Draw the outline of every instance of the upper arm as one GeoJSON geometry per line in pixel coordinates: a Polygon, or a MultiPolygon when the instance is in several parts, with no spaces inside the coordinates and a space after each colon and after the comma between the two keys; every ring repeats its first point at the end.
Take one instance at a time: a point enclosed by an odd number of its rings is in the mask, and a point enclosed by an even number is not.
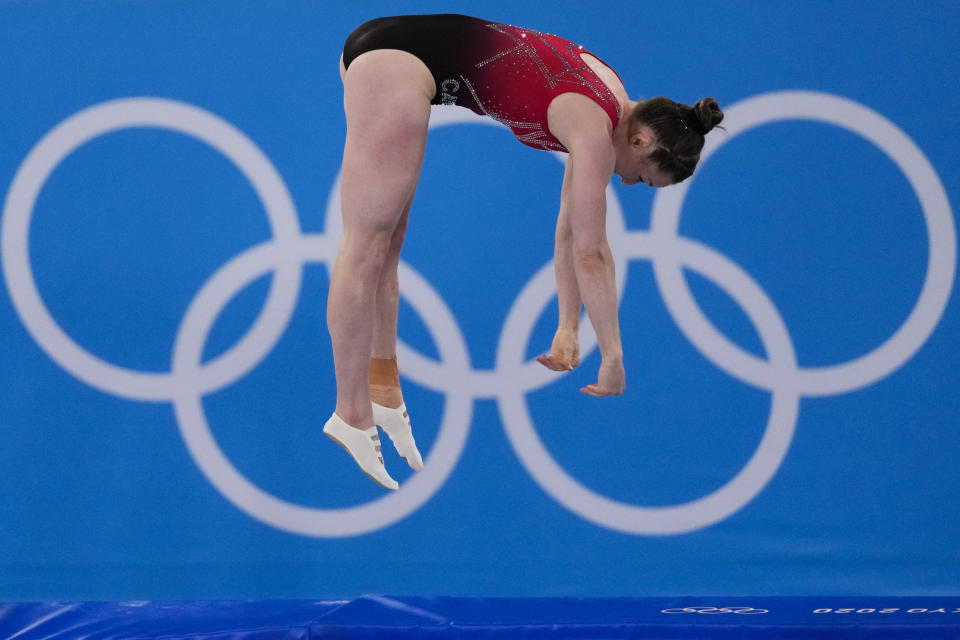
{"type": "Polygon", "coordinates": [[[603,237],[605,226],[605,190],[614,170],[615,162],[615,153],[612,142],[611,124],[609,118],[600,106],[585,96],[572,94],[563,94],[554,100],[548,113],[550,131],[569,150],[561,194],[561,219],[566,218],[576,239],[591,245],[599,242],[603,237]]]}

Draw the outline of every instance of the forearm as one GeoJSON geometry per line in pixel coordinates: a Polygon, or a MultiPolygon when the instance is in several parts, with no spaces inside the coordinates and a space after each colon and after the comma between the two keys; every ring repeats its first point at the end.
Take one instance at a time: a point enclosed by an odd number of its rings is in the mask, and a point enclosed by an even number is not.
{"type": "MultiPolygon", "coordinates": [[[[618,306],[613,257],[606,239],[606,188],[615,167],[616,155],[607,134],[578,136],[576,132],[590,129],[572,129],[567,164],[561,198],[561,219],[569,230],[569,242],[557,247],[558,254],[569,249],[569,258],[557,261],[558,279],[558,293],[561,289],[560,281],[564,276],[568,277],[571,264],[580,300],[560,300],[562,321],[579,314],[580,301],[585,305],[605,362],[623,361],[618,318],[618,306]],[[568,271],[560,273],[565,264],[568,271]]],[[[607,121],[598,118],[597,123],[607,121]]]]}
{"type": "Polygon", "coordinates": [[[615,268],[612,254],[605,240],[592,250],[578,250],[574,252],[573,263],[579,290],[598,341],[598,345],[604,360],[618,361],[622,360],[622,349],[618,316],[618,301],[615,278],[615,268]]]}
{"type": "Polygon", "coordinates": [[[581,310],[581,295],[574,263],[573,238],[569,225],[565,223],[565,218],[562,213],[556,231],[554,261],[559,306],[559,319],[558,328],[578,330],[581,310]]]}

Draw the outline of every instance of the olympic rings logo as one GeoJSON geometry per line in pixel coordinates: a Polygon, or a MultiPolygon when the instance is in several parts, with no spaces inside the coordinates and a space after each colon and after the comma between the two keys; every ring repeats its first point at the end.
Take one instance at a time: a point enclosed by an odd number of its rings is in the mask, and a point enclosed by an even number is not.
{"type": "Polygon", "coordinates": [[[662,610],[661,613],[670,614],[693,613],[709,615],[725,614],[730,613],[744,615],[753,615],[769,613],[769,610],[743,606],[739,607],[723,607],[701,606],[692,606],[688,607],[667,609],[662,610]]]}
{"type": "MultiPolygon", "coordinates": [[[[728,375],[773,394],[764,436],[746,466],[718,490],[688,503],[662,507],[637,506],[612,500],[583,486],[556,463],[539,438],[528,411],[525,395],[558,379],[524,355],[537,318],[556,293],[552,263],[545,264],[518,293],[499,337],[494,370],[474,370],[457,320],[432,285],[406,264],[400,263],[401,294],[422,318],[439,351],[437,362],[400,343],[397,352],[406,378],[446,396],[442,425],[425,467],[397,491],[365,504],[339,509],[310,508],[278,499],[247,480],[226,457],[212,435],[202,407],[202,396],[232,384],[259,364],[282,336],[298,302],[303,265],[314,262],[333,264],[340,233],[338,176],[329,199],[324,233],[302,233],[290,194],[278,172],[259,148],[234,126],[196,106],[164,99],[136,98],[111,101],[89,107],[64,120],[38,142],[18,169],[5,201],[2,224],[2,269],[15,309],[34,340],[62,369],[99,390],[136,401],[171,401],[182,437],[196,464],[222,495],[253,518],[295,534],[320,537],[354,536],[386,527],[414,512],[444,484],[463,451],[475,399],[496,398],[510,444],[534,480],[563,507],[600,526],[630,534],[661,535],[688,532],[719,522],[751,501],[776,473],[792,440],[801,397],[841,394],[874,383],[902,366],[919,350],[939,322],[951,292],[956,261],[956,240],[952,213],[942,183],[924,154],[898,127],[867,107],[837,96],[811,92],[781,92],[751,97],[726,109],[727,136],[712,136],[700,157],[703,164],[727,142],[756,125],[803,118],[837,125],[864,137],[889,156],[904,174],[921,204],[930,248],[924,284],[914,307],[902,326],[875,350],[845,363],[822,367],[799,367],[788,331],[773,302],[747,272],[713,249],[677,233],[684,198],[695,179],[657,193],[650,231],[627,230],[616,192],[608,187],[608,236],[617,261],[618,289],[623,293],[629,259],[651,259],[659,290],[674,321],[694,347],[728,375]],[[148,373],[115,366],[84,350],[57,325],[37,290],[28,253],[29,226],[36,200],[53,170],[74,150],[98,136],[133,127],[165,128],[196,138],[218,150],[250,181],[267,214],[273,238],[241,253],[222,266],[195,295],[178,329],[169,373],[148,373]],[[746,352],[719,332],[698,307],[682,275],[682,268],[693,269],[723,289],[743,309],[761,338],[767,360],[746,352]],[[201,364],[201,356],[212,326],[225,305],[253,280],[273,272],[268,300],[245,336],[214,360],[201,364]]],[[[500,125],[461,109],[440,109],[434,112],[430,127],[472,123],[500,125]]],[[[597,344],[586,321],[580,336],[584,360],[597,344]]]]}

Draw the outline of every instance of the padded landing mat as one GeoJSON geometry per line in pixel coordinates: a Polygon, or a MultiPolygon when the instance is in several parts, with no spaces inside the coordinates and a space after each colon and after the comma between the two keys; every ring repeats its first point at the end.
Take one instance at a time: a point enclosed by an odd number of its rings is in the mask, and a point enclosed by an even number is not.
{"type": "Polygon", "coordinates": [[[287,600],[273,601],[14,603],[0,605],[0,639],[167,639],[236,640],[358,638],[630,638],[653,639],[841,639],[960,640],[960,597],[891,597],[655,598],[447,598],[367,596],[350,601],[287,600]]]}

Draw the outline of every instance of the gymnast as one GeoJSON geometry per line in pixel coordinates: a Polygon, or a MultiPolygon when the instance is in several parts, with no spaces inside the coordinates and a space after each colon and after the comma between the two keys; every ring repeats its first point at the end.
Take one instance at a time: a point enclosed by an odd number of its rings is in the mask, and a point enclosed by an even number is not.
{"type": "Polygon", "coordinates": [[[631,101],[617,73],[583,47],[554,35],[459,15],[424,15],[379,18],[362,24],[347,38],[340,63],[347,130],[340,177],[343,233],[331,277],[326,318],[333,348],[337,391],[336,408],[322,431],[349,452],[364,473],[386,489],[399,489],[384,467],[377,424],[388,434],[401,457],[417,472],[423,468],[401,392],[396,357],[399,257],[425,149],[431,105],[456,105],[507,124],[519,141],[534,148],[568,153],[560,196],[554,255],[560,320],[549,352],[536,360],[553,371],[571,370],[579,364],[577,332],[582,303],[595,330],[602,359],[596,383],[582,387],[581,392],[598,397],[622,394],[625,384],[613,259],[605,234],[605,188],[615,173],[625,185],[667,186],[689,178],[698,162],[705,135],[724,118],[716,100],[706,97],[691,107],[662,97],[631,101]]]}

